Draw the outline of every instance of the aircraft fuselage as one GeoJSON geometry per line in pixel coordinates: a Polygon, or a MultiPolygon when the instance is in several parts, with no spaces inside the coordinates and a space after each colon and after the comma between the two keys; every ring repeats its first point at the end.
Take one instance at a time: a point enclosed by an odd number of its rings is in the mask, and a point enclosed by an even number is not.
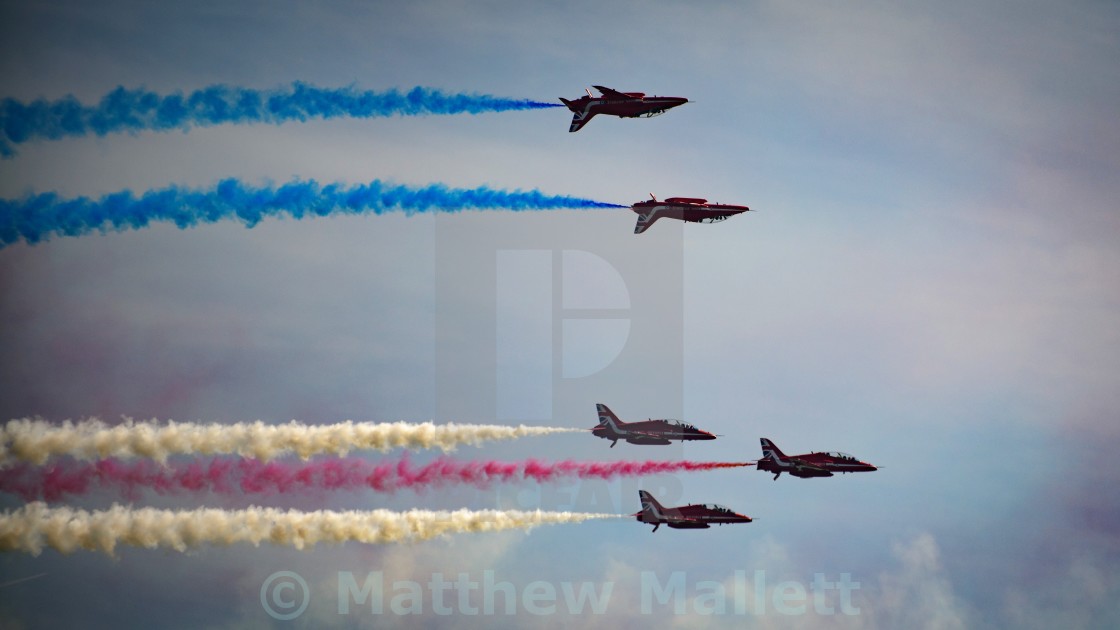
{"type": "Polygon", "coordinates": [[[753,521],[751,517],[735,512],[723,506],[714,504],[691,504],[679,507],[664,507],[647,491],[639,491],[642,506],[642,510],[634,515],[637,521],[654,525],[654,531],[663,524],[674,529],[708,529],[714,524],[718,525],[740,523],[749,523],[753,521]]]}
{"type": "Polygon", "coordinates": [[[660,201],[655,198],[633,204],[630,208],[639,216],[635,228],[635,234],[640,234],[649,228],[653,223],[661,218],[671,218],[689,222],[710,223],[722,221],[729,217],[751,210],[746,206],[714,203],[707,203],[705,199],[673,197],[660,201]]]}
{"type": "Polygon", "coordinates": [[[756,462],[756,468],[761,471],[771,472],[775,474],[775,480],[783,472],[800,478],[831,477],[834,473],[867,472],[879,470],[876,466],[860,460],[848,454],[839,452],[816,452],[791,456],[785,455],[768,438],[761,438],[763,457],[756,462]]]}
{"type": "Polygon", "coordinates": [[[717,436],[688,424],[664,419],[652,419],[645,421],[623,422],[605,405],[600,403],[596,405],[600,424],[591,429],[593,435],[612,441],[612,447],[620,440],[639,445],[668,445],[673,440],[713,440],[717,436]]]}
{"type": "Polygon", "coordinates": [[[657,116],[674,107],[687,103],[688,98],[678,97],[647,96],[640,92],[620,92],[601,86],[593,86],[601,92],[601,96],[592,96],[589,91],[587,95],[574,100],[560,99],[569,110],[574,113],[569,132],[579,131],[593,116],[600,114],[611,115],[623,118],[636,118],[657,116]]]}

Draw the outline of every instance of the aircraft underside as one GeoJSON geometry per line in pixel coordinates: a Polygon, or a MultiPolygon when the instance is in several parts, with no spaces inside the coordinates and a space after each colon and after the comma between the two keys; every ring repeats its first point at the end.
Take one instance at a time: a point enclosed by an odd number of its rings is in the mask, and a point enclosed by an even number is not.
{"type": "Polygon", "coordinates": [[[802,470],[802,471],[795,470],[790,472],[791,475],[801,478],[826,477],[830,477],[834,474],[830,471],[812,470],[806,471],[802,470]]]}
{"type": "Polygon", "coordinates": [[[629,438],[625,440],[630,444],[643,445],[670,445],[671,441],[667,439],[653,438],[629,438]]]}

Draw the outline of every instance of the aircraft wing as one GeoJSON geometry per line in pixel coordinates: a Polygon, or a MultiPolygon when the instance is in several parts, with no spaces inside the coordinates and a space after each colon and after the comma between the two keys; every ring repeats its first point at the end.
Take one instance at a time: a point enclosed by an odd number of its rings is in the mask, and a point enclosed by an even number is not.
{"type": "Polygon", "coordinates": [[[627,430],[627,437],[634,437],[656,439],[670,439],[666,437],[666,433],[672,433],[671,431],[661,432],[637,431],[627,430]]]}
{"type": "Polygon", "coordinates": [[[594,85],[594,87],[604,95],[602,96],[620,100],[640,100],[640,99],[604,86],[594,85]]]}
{"type": "Polygon", "coordinates": [[[708,522],[698,519],[684,518],[672,519],[666,523],[670,528],[679,529],[708,529],[712,526],[708,522]]]}
{"type": "Polygon", "coordinates": [[[700,519],[692,518],[681,516],[665,516],[665,522],[675,524],[704,524],[704,521],[700,519]]]}
{"type": "Polygon", "coordinates": [[[794,458],[791,461],[798,469],[824,473],[829,472],[826,468],[809,463],[803,460],[794,458]]]}

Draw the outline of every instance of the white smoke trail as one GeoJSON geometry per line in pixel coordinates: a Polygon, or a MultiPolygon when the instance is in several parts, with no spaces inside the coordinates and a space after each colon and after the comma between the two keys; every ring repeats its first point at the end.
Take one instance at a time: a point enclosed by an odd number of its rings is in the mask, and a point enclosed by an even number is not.
{"type": "Polygon", "coordinates": [[[174,454],[237,454],[265,461],[292,452],[305,459],[318,454],[345,455],[354,450],[376,450],[384,452],[396,448],[422,449],[435,448],[450,451],[461,445],[478,445],[487,441],[578,431],[583,429],[552,427],[417,423],[357,423],[350,421],[328,425],[304,425],[293,421],[279,425],[267,425],[260,421],[252,423],[215,424],[135,422],[127,417],[122,425],[110,426],[96,419],[57,425],[38,419],[10,420],[0,433],[0,464],[16,459],[42,465],[51,456],[69,455],[79,459],[146,457],[161,461],[174,454]]]}
{"type": "Polygon", "coordinates": [[[410,511],[323,511],[305,512],[256,507],[240,510],[205,509],[167,510],[148,508],[133,509],[116,505],[107,510],[91,512],[67,507],[50,508],[43,502],[33,502],[13,511],[0,514],[0,551],[24,551],[37,556],[46,545],[65,554],[82,549],[114,554],[117,545],[151,548],[171,548],[182,552],[203,544],[228,545],[247,542],[257,546],[262,542],[293,547],[301,550],[323,543],[361,542],[370,544],[416,542],[456,533],[528,529],[539,525],[582,522],[587,520],[622,517],[611,514],[503,510],[410,511]]]}

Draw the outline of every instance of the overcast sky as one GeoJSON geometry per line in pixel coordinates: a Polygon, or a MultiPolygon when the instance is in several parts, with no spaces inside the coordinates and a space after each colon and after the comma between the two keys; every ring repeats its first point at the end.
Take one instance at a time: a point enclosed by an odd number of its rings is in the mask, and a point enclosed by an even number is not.
{"type": "MultiPolygon", "coordinates": [[[[638,237],[629,209],[266,219],[251,229],[233,220],[182,230],[170,225],[0,248],[0,418],[302,422],[429,420],[592,427],[595,403],[607,403],[622,419],[681,418],[722,436],[714,442],[658,447],[608,443],[580,433],[536,438],[457,450],[460,459],[754,461],[763,435],[789,453],[840,450],[885,467],[879,472],[804,480],[740,469],[602,482],[530,483],[388,495],[365,492],[233,497],[96,492],[60,502],[95,510],[120,502],[166,507],[427,508],[535,508],[631,514],[644,487],[671,504],[720,503],[759,519],[752,524],[679,532],[621,520],[458,537],[405,546],[207,547],[191,552],[122,548],[115,559],[91,552],[0,555],[0,624],[6,627],[479,626],[695,627],[742,624],[734,609],[706,616],[705,583],[745,589],[751,627],[1110,627],[1120,624],[1120,428],[1120,39],[1120,8],[1110,3],[566,2],[491,2],[1,3],[0,99],[76,98],[91,105],[117,86],[183,93],[215,84],[270,90],[296,82],[376,91],[417,86],[556,102],[594,84],[696,101],[648,121],[598,117],[571,135],[567,109],[220,126],[27,142],[0,163],[0,198],[52,191],[67,197],[241,180],[253,186],[297,179],[531,189],[628,205],[653,193],[749,205],[753,211],[712,226],[662,221],[638,237]],[[513,584],[517,614],[469,614],[485,597],[449,587],[444,617],[427,584],[463,575],[513,584]],[[308,608],[293,621],[277,621],[262,604],[262,586],[277,571],[296,572],[308,585],[308,608]],[[375,615],[367,602],[341,613],[339,587],[380,570],[385,580],[385,612],[375,615]],[[564,582],[610,592],[603,609],[572,616],[562,596],[564,582]],[[844,573],[855,583],[846,615],[832,587],[829,613],[814,608],[813,579],[837,583],[844,573]],[[420,619],[389,610],[395,581],[423,585],[420,619]],[[684,605],[642,601],[649,584],[684,579],[684,605]],[[526,591],[539,582],[557,593],[556,609],[538,616],[526,591]],[[805,610],[780,608],[782,581],[805,610]]],[[[1,507],[14,510],[23,500],[2,493],[1,507]]]]}

